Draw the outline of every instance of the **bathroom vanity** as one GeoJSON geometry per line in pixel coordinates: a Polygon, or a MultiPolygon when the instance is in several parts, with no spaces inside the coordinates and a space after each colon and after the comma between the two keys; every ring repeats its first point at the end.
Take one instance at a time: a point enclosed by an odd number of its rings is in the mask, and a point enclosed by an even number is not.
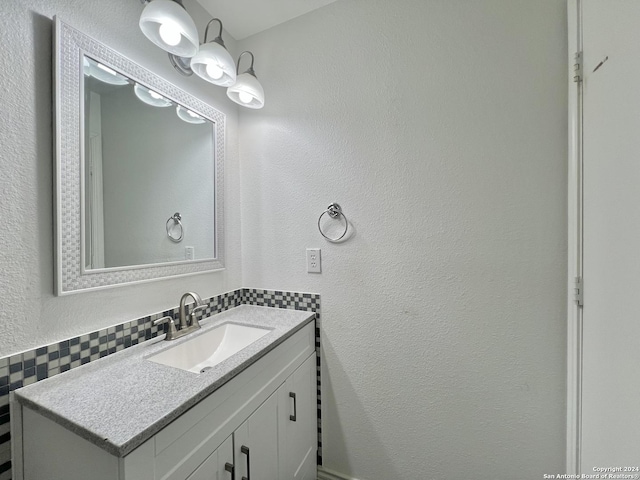
{"type": "Polygon", "coordinates": [[[250,306],[240,306],[202,321],[202,330],[175,341],[163,341],[162,336],[60,375],[15,391],[13,402],[15,478],[27,480],[273,480],[316,479],[317,425],[315,330],[314,314],[309,312],[250,306]],[[225,324],[268,329],[268,333],[219,363],[198,373],[148,360],[225,324]]]}

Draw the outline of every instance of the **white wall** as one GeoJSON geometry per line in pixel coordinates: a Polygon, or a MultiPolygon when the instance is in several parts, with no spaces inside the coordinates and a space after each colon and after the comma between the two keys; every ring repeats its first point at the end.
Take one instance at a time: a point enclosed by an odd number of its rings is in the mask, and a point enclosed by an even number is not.
{"type": "MultiPolygon", "coordinates": [[[[240,243],[240,224],[237,107],[226,98],[224,89],[212,86],[195,77],[186,78],[174,71],[164,53],[145,38],[137,27],[142,5],[136,0],[117,0],[82,2],[67,0],[3,0],[0,4],[0,15],[2,19],[0,59],[0,104],[3,108],[0,120],[0,218],[3,222],[0,237],[0,300],[0,357],[173,307],[186,290],[196,290],[204,297],[241,287],[240,252],[231,247],[240,243]],[[221,272],[192,276],[57,298],[53,292],[52,115],[51,57],[52,53],[52,19],[54,15],[113,48],[223,111],[227,116],[227,139],[225,169],[225,215],[226,219],[227,269],[221,272]]],[[[208,15],[193,1],[187,1],[186,6],[198,24],[202,36],[208,15]]],[[[225,35],[228,47],[236,54],[234,41],[225,35]]]]}
{"type": "Polygon", "coordinates": [[[560,0],[402,0],[342,0],[239,43],[256,54],[255,70],[267,93],[265,109],[240,113],[240,148],[242,188],[243,282],[246,286],[321,292],[322,298],[324,460],[327,467],[366,480],[413,479],[533,479],[564,470],[566,239],[566,6],[560,0]],[[332,245],[322,239],[315,226],[319,215],[333,200],[341,203],[356,233],[347,243],[332,245]],[[323,274],[305,273],[305,247],[322,247],[323,274]]]}

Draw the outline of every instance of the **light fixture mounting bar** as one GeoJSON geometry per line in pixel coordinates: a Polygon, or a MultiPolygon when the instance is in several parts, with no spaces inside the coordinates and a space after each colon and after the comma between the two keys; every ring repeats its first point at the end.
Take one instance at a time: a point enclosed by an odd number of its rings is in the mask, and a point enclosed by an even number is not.
{"type": "Polygon", "coordinates": [[[190,58],[182,57],[175,55],[169,52],[168,55],[170,62],[174,68],[176,70],[180,73],[185,76],[193,76],[193,71],[190,65],[190,58]]]}

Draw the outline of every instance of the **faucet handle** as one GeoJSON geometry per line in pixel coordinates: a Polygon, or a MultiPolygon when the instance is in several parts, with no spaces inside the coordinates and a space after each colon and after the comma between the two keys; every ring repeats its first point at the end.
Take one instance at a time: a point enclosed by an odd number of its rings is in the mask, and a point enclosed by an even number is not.
{"type": "Polygon", "coordinates": [[[153,326],[157,326],[165,323],[174,324],[175,327],[175,325],[173,317],[169,316],[165,316],[165,317],[158,319],[157,319],[152,322],[153,326]]]}
{"type": "Polygon", "coordinates": [[[167,322],[168,326],[168,331],[167,329],[165,340],[171,340],[177,337],[176,336],[178,331],[175,324],[174,318],[170,316],[166,316],[155,320],[151,323],[155,326],[161,325],[167,322]]]}
{"type": "Polygon", "coordinates": [[[200,328],[199,322],[196,317],[196,313],[197,313],[206,309],[208,305],[195,305],[191,311],[191,312],[189,316],[189,324],[192,326],[197,326],[194,328],[200,328]]]}

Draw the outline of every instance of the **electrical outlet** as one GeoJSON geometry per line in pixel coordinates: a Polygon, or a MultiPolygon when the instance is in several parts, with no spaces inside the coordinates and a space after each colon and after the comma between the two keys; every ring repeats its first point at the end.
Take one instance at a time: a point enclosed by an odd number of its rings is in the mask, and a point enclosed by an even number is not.
{"type": "Polygon", "coordinates": [[[306,250],[307,268],[307,273],[321,273],[321,250],[318,248],[309,248],[306,250]]]}
{"type": "Polygon", "coordinates": [[[194,260],[194,247],[190,246],[186,246],[188,247],[185,247],[185,259],[188,260],[194,260]]]}

